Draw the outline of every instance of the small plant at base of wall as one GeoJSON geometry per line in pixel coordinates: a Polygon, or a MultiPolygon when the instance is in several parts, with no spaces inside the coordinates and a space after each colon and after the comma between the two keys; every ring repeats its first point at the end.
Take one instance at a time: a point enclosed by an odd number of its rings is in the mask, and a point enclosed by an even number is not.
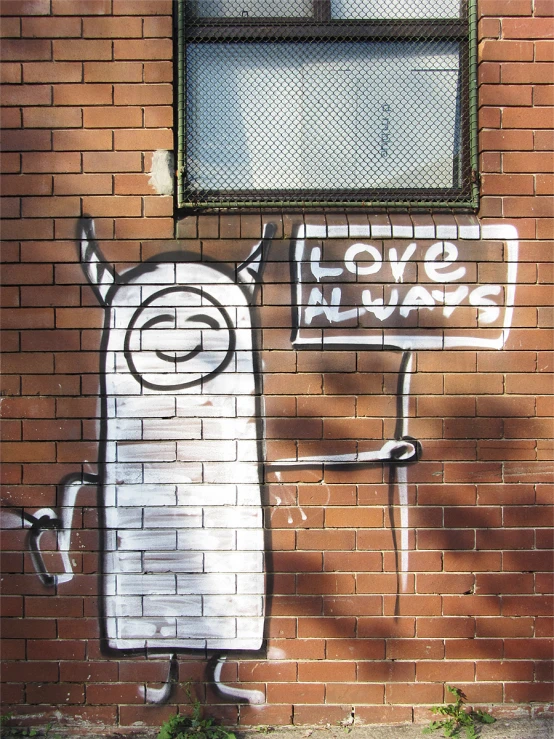
{"type": "Polygon", "coordinates": [[[213,718],[204,718],[202,708],[200,702],[192,697],[190,684],[187,684],[185,689],[192,706],[192,715],[188,716],[176,715],[169,718],[162,726],[158,734],[157,739],[236,739],[235,734],[220,726],[215,725],[213,718]]]}
{"type": "Polygon", "coordinates": [[[429,726],[423,729],[423,734],[429,734],[435,731],[442,730],[444,737],[459,737],[462,729],[465,729],[467,739],[477,739],[480,733],[480,728],[479,724],[489,724],[494,723],[496,719],[488,713],[479,710],[475,711],[467,711],[464,706],[466,697],[462,690],[458,688],[450,686],[446,686],[448,691],[456,697],[456,703],[440,706],[434,706],[430,709],[432,713],[447,717],[443,720],[432,721],[429,726]]]}
{"type": "Polygon", "coordinates": [[[47,725],[43,731],[32,727],[23,727],[6,725],[6,723],[13,718],[13,714],[9,713],[7,714],[0,715],[0,736],[3,739],[18,739],[21,737],[42,737],[50,739],[61,739],[59,735],[55,734],[51,734],[52,727],[51,723],[47,725]]]}

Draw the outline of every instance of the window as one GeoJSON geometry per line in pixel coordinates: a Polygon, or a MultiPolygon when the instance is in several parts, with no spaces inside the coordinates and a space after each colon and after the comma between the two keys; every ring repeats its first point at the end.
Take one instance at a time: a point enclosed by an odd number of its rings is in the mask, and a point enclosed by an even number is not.
{"type": "Polygon", "coordinates": [[[178,0],[179,53],[179,206],[288,205],[292,206],[335,205],[449,207],[476,207],[475,84],[475,0],[353,0],[178,0]]]}

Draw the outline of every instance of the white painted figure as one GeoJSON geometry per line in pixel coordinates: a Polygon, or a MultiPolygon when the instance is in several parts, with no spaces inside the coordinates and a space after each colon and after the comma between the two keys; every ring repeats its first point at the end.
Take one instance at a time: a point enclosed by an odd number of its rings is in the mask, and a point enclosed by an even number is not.
{"type": "MultiPolygon", "coordinates": [[[[147,262],[119,276],[104,260],[96,244],[92,221],[83,221],[80,242],[83,269],[107,315],[101,357],[102,404],[98,484],[102,559],[102,628],[109,650],[152,650],[171,655],[182,649],[222,652],[261,649],[264,623],[264,544],[260,488],[261,468],[257,381],[250,307],[263,263],[263,252],[275,228],[268,224],[262,240],[235,271],[207,262],[185,261],[178,252],[147,262]]],[[[60,520],[50,508],[36,512],[35,563],[45,583],[69,581],[73,575],[67,553],[76,494],[83,484],[95,482],[93,476],[73,476],[66,480],[60,520]],[[55,577],[45,571],[38,544],[42,529],[59,527],[66,573],[55,577]]],[[[259,702],[258,695],[220,685],[222,693],[259,702]]],[[[146,696],[157,701],[168,697],[168,688],[146,696]]],[[[217,682],[222,665],[214,668],[217,682]]]]}

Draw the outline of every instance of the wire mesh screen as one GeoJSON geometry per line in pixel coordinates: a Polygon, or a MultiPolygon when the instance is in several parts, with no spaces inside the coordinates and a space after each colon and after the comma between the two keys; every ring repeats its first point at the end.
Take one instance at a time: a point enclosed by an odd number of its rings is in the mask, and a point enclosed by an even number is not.
{"type": "Polygon", "coordinates": [[[298,205],[351,204],[364,205],[471,204],[475,177],[472,150],[471,9],[459,0],[180,0],[179,11],[180,205],[298,205]]]}

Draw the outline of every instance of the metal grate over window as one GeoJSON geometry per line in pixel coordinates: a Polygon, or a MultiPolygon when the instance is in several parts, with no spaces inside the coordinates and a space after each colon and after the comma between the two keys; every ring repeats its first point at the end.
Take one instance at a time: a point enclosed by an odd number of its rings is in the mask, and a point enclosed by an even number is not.
{"type": "Polygon", "coordinates": [[[178,0],[179,207],[300,206],[476,207],[475,0],[178,0]]]}

